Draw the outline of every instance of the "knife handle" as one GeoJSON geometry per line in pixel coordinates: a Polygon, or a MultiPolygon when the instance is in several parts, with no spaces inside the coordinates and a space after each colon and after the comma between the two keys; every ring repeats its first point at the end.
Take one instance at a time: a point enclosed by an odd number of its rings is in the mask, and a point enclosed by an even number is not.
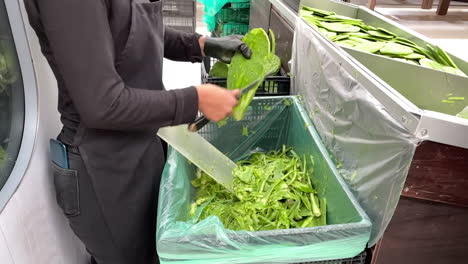
{"type": "Polygon", "coordinates": [[[192,132],[196,132],[200,130],[202,128],[211,121],[208,119],[203,115],[199,117],[192,123],[190,125],[189,123],[188,130],[192,132]]]}

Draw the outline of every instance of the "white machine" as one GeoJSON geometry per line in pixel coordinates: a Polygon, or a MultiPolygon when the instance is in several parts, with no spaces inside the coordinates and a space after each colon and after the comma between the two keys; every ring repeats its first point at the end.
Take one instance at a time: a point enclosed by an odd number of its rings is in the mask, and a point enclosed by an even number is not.
{"type": "Polygon", "coordinates": [[[56,136],[60,128],[57,106],[57,91],[55,78],[41,53],[37,39],[29,24],[22,0],[0,0],[0,264],[83,264],[88,262],[88,256],[82,244],[76,239],[56,204],[51,175],[49,171],[49,139],[56,136]]]}

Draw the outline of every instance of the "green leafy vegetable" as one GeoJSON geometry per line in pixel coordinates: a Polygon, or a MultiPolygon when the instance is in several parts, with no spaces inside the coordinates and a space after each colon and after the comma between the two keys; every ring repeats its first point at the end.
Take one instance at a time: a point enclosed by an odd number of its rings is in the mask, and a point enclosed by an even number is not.
{"type": "MultiPolygon", "coordinates": [[[[270,40],[264,30],[260,28],[255,28],[248,32],[242,40],[249,46],[252,51],[252,55],[250,59],[246,59],[239,51],[235,54],[229,67],[227,82],[227,88],[231,90],[242,88],[258,80],[263,80],[267,74],[272,74],[279,70],[281,63],[278,57],[272,53],[270,40]]],[[[244,116],[247,109],[254,96],[256,91],[261,84],[260,81],[255,88],[243,95],[238,104],[233,110],[233,117],[237,120],[241,120],[244,116]]]]}
{"type": "Polygon", "coordinates": [[[359,32],[361,29],[359,27],[343,23],[335,22],[331,23],[323,22],[319,24],[324,28],[330,31],[339,32],[359,32]]]}
{"type": "Polygon", "coordinates": [[[421,54],[416,53],[413,53],[403,56],[403,58],[413,60],[413,59],[416,60],[420,59],[425,58],[425,56],[421,54]]]}
{"type": "Polygon", "coordinates": [[[0,168],[2,168],[7,158],[7,154],[5,150],[0,146],[0,168]]]}
{"type": "Polygon", "coordinates": [[[354,50],[355,49],[371,53],[374,53],[382,49],[386,44],[382,42],[368,42],[364,43],[361,43],[354,46],[354,50]]]}
{"type": "Polygon", "coordinates": [[[387,39],[393,39],[394,37],[395,36],[389,35],[380,31],[371,30],[370,29],[367,33],[372,36],[374,36],[378,38],[387,39]]]}
{"type": "Polygon", "coordinates": [[[213,66],[210,71],[209,75],[213,77],[227,78],[228,76],[228,65],[225,63],[221,61],[217,61],[213,66]]]}
{"type": "Polygon", "coordinates": [[[352,21],[361,22],[362,20],[340,15],[338,15],[334,14],[336,15],[331,15],[324,17],[331,20],[348,21],[352,21]]]}
{"type": "Polygon", "coordinates": [[[447,53],[437,46],[433,47],[428,45],[425,49],[412,41],[399,36],[385,28],[367,25],[360,19],[353,18],[336,14],[333,12],[302,6],[300,14],[311,26],[315,28],[332,41],[343,47],[356,49],[365,52],[379,54],[403,62],[430,68],[462,76],[468,76],[462,71],[461,71],[447,53]]]}
{"type": "Polygon", "coordinates": [[[248,128],[249,127],[244,126],[242,130],[242,135],[244,136],[248,136],[249,135],[248,128]]]}
{"type": "Polygon", "coordinates": [[[377,30],[388,35],[390,35],[394,37],[396,37],[398,36],[394,33],[384,28],[378,27],[377,30]]]}
{"type": "Polygon", "coordinates": [[[425,58],[419,60],[420,65],[425,67],[430,68],[437,70],[443,70],[443,66],[440,64],[432,60],[425,58]]]}
{"type": "Polygon", "coordinates": [[[381,49],[380,48],[380,53],[384,54],[393,55],[408,55],[414,52],[413,51],[411,48],[410,48],[406,46],[402,45],[392,42],[387,42],[385,46],[381,49]]]}
{"type": "Polygon", "coordinates": [[[314,15],[321,16],[325,17],[326,16],[334,15],[335,13],[331,11],[328,11],[317,9],[310,7],[305,6],[301,6],[301,9],[307,11],[312,12],[314,15]]]}
{"type": "Polygon", "coordinates": [[[201,171],[197,170],[197,178],[192,181],[192,185],[197,189],[196,198],[190,209],[190,214],[197,222],[213,215],[218,216],[226,228],[233,230],[243,230],[254,231],[308,227],[326,225],[326,199],[319,199],[311,180],[313,173],[313,165],[308,164],[305,157],[301,158],[291,149],[284,147],[281,151],[274,151],[266,153],[255,153],[247,160],[238,162],[238,166],[233,170],[234,180],[234,194],[229,192],[201,171]]]}
{"type": "Polygon", "coordinates": [[[220,128],[227,124],[227,119],[227,118],[220,121],[217,122],[217,124],[218,128],[220,128]]]}

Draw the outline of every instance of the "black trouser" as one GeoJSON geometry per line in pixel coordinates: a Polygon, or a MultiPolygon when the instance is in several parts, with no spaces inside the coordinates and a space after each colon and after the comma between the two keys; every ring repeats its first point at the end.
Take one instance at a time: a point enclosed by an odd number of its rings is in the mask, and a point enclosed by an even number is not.
{"type": "MultiPolygon", "coordinates": [[[[142,201],[141,206],[146,205],[149,217],[142,219],[129,215],[122,208],[121,217],[128,219],[128,225],[122,225],[118,230],[110,228],[115,225],[114,219],[106,215],[100,205],[97,193],[99,192],[99,198],[105,197],[105,190],[96,190],[93,186],[93,180],[88,173],[84,163],[77,149],[68,148],[70,169],[64,169],[53,164],[54,183],[57,195],[57,201],[67,218],[72,229],[86,247],[88,251],[98,264],[149,264],[159,263],[156,253],[155,239],[157,196],[157,187],[153,202],[142,201]]],[[[143,160],[141,168],[146,168],[151,165],[146,163],[155,162],[150,160],[143,160]]],[[[115,204],[116,209],[120,211],[119,204],[115,204]]],[[[134,175],[128,177],[137,177],[139,172],[134,175]]],[[[109,188],[112,188],[112,182],[109,182],[109,188]]],[[[159,178],[156,184],[159,188],[159,178]]]]}

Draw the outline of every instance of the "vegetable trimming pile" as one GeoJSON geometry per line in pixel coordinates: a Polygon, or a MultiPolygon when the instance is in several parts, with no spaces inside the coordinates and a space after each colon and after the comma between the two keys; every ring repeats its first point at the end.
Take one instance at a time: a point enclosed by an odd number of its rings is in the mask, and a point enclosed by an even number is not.
{"type": "Polygon", "coordinates": [[[300,157],[290,148],[283,147],[282,151],[273,151],[266,153],[255,153],[247,160],[237,162],[237,166],[233,172],[234,178],[234,193],[229,192],[200,170],[197,170],[197,177],[192,181],[192,185],[197,188],[196,200],[191,207],[190,214],[197,222],[213,215],[218,216],[226,228],[233,230],[245,230],[252,231],[297,228],[309,227],[326,225],[326,198],[319,199],[316,188],[312,182],[314,162],[313,156],[305,157],[300,157]]]}
{"type": "Polygon", "coordinates": [[[7,154],[4,149],[0,146],[0,168],[2,168],[6,160],[7,156],[7,154]]]}
{"type": "Polygon", "coordinates": [[[341,46],[388,57],[400,61],[463,76],[467,75],[460,70],[447,53],[437,46],[433,47],[429,45],[424,48],[405,38],[398,36],[387,29],[366,24],[360,19],[353,18],[336,14],[336,13],[304,6],[301,6],[300,15],[313,27],[317,29],[324,35],[331,40],[341,46]]]}

